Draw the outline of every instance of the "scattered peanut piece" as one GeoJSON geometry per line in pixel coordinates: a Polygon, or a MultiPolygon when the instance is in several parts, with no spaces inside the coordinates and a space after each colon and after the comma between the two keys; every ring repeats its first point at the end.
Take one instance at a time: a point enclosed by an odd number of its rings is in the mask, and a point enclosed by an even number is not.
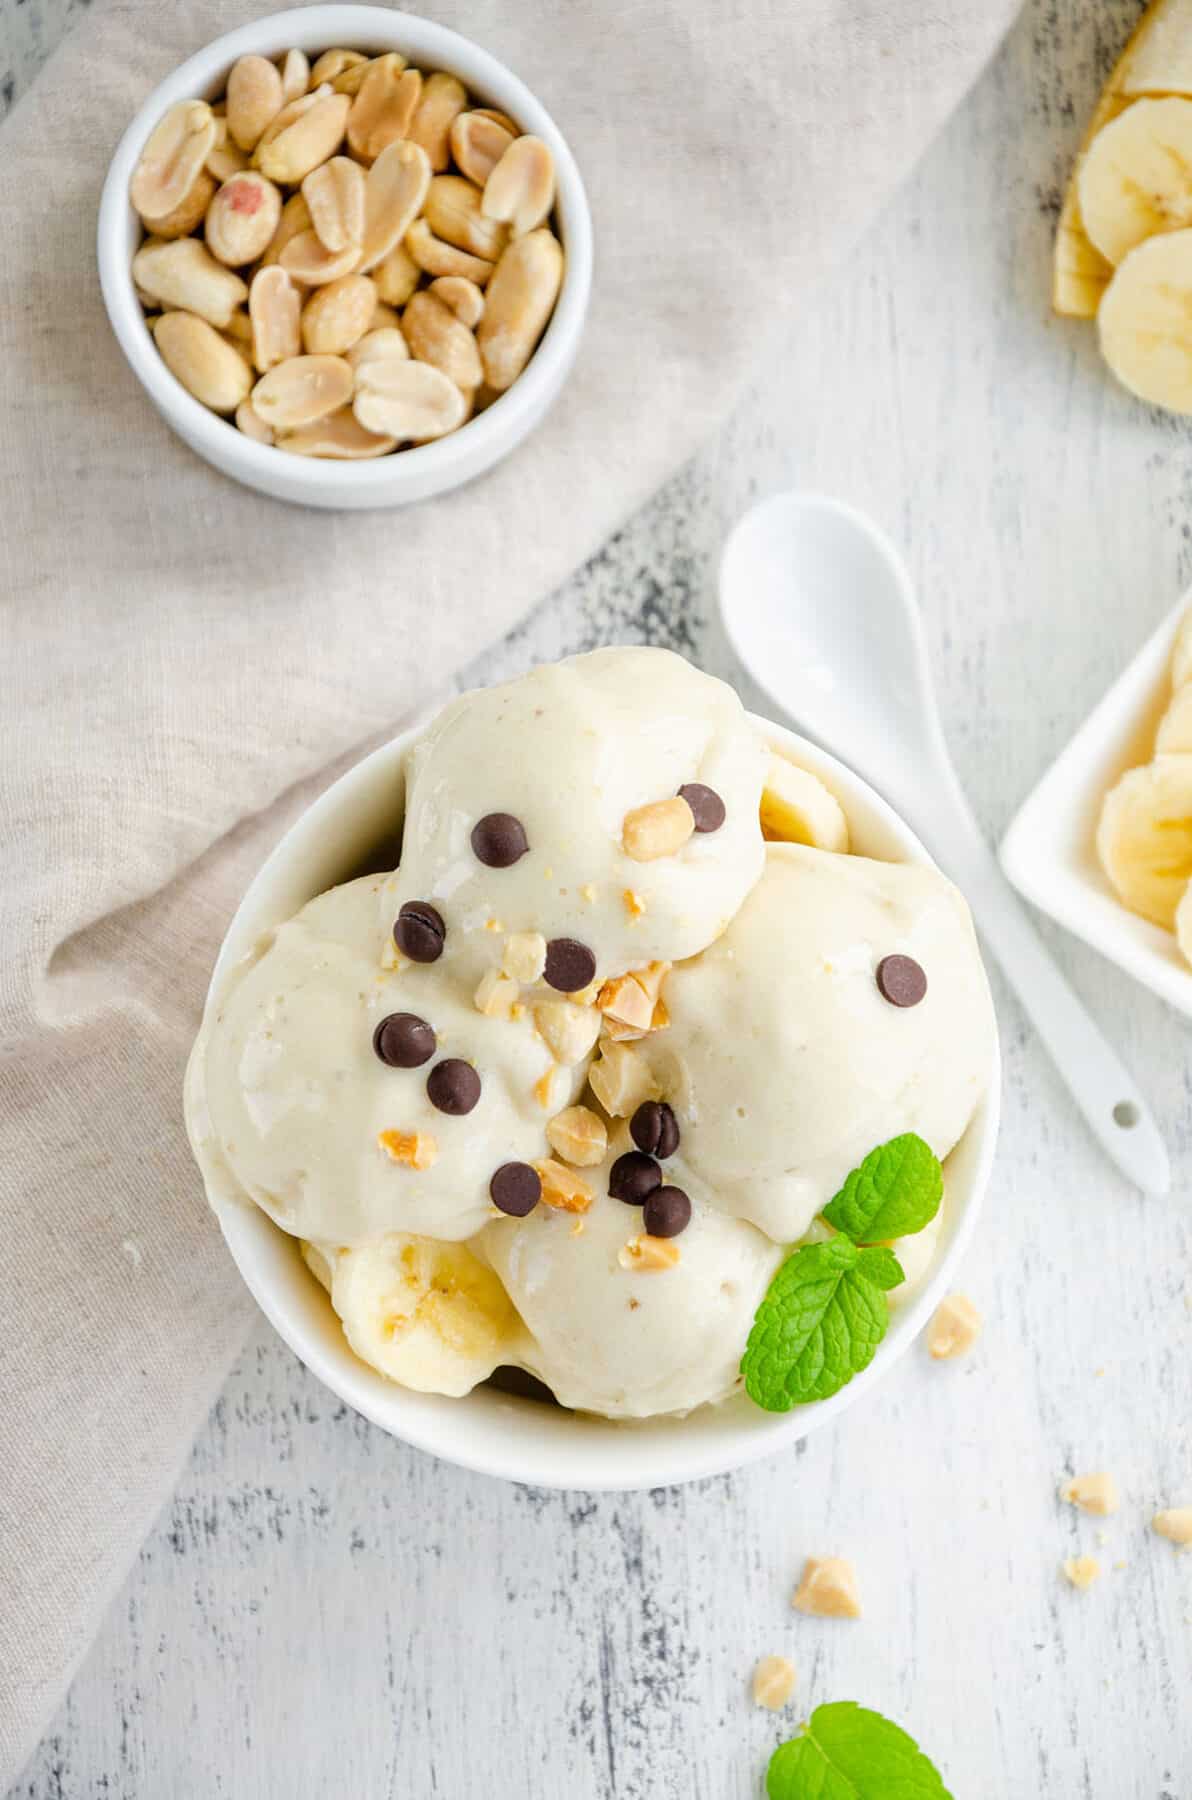
{"type": "Polygon", "coordinates": [[[387,1129],[380,1132],[377,1139],[378,1145],[394,1162],[421,1170],[431,1167],[437,1158],[438,1151],[435,1139],[428,1134],[387,1129]]]}
{"type": "Polygon", "coordinates": [[[779,1711],[790,1699],[796,1680],[796,1671],[793,1663],[787,1658],[780,1655],[769,1655],[760,1659],[754,1671],[752,1681],[752,1696],[755,1703],[770,1710],[779,1711]]]}
{"type": "Polygon", "coordinates": [[[487,1016],[509,1018],[520,991],[517,982],[510,979],[494,967],[485,972],[475,991],[474,1003],[478,1011],[487,1016]]]}
{"type": "Polygon", "coordinates": [[[569,1067],[579,1063],[593,1047],[600,1033],[601,1015],[597,1008],[577,1005],[565,1000],[541,1002],[534,1007],[533,1017],[536,1029],[550,1049],[557,1062],[569,1067]]]}
{"type": "Polygon", "coordinates": [[[643,1102],[658,1097],[658,1090],[649,1066],[643,1057],[629,1045],[603,1040],[600,1056],[589,1071],[589,1084],[595,1097],[608,1114],[614,1118],[630,1117],[643,1102]]]}
{"type": "Polygon", "coordinates": [[[513,933],[506,937],[503,949],[501,968],[503,974],[522,985],[529,985],[541,979],[545,967],[546,951],[546,941],[543,934],[535,932],[513,933]]]}
{"type": "Polygon", "coordinates": [[[555,1067],[551,1066],[543,1074],[535,1084],[533,1090],[534,1096],[539,1106],[544,1110],[550,1108],[555,1072],[555,1067]]]}
{"type": "Polygon", "coordinates": [[[542,1199],[544,1203],[558,1210],[574,1213],[585,1213],[590,1207],[595,1196],[587,1183],[572,1170],[550,1158],[533,1163],[542,1183],[542,1199]]]}
{"type": "Polygon", "coordinates": [[[607,1129],[602,1119],[585,1106],[575,1105],[565,1109],[548,1122],[545,1134],[552,1148],[566,1163],[580,1167],[594,1167],[603,1160],[607,1146],[607,1129]]]}
{"type": "Polygon", "coordinates": [[[1101,1566],[1097,1559],[1088,1554],[1066,1559],[1062,1565],[1063,1574],[1072,1586],[1081,1591],[1087,1590],[1101,1575],[1101,1566]]]}
{"type": "Polygon", "coordinates": [[[857,1618],[861,1616],[861,1606],[854,1567],[848,1560],[839,1557],[809,1558],[805,1562],[800,1581],[792,1599],[792,1607],[813,1616],[840,1618],[857,1618]]]}
{"type": "Polygon", "coordinates": [[[681,1259],[680,1247],[674,1239],[664,1239],[641,1233],[629,1240],[618,1252],[618,1264],[622,1269],[643,1272],[660,1272],[676,1267],[681,1259]]]}
{"type": "Polygon", "coordinates": [[[644,1034],[655,1028],[655,1018],[660,1002],[660,987],[671,967],[669,962],[655,961],[641,969],[609,980],[601,986],[596,996],[596,1005],[606,1019],[630,1027],[635,1033],[644,1034]]]}
{"type": "Polygon", "coordinates": [[[1087,1513],[1099,1516],[1107,1516],[1116,1512],[1120,1504],[1117,1486],[1112,1474],[1102,1471],[1074,1477],[1062,1484],[1060,1490],[1060,1498],[1087,1513]]]}
{"type": "Polygon", "coordinates": [[[622,897],[624,906],[631,919],[635,920],[643,916],[647,909],[647,904],[644,898],[633,889],[626,888],[623,892],[622,897]]]}
{"type": "Polygon", "coordinates": [[[643,863],[676,854],[694,833],[695,821],[690,804],[677,794],[670,799],[650,803],[631,810],[624,818],[622,828],[622,849],[632,860],[643,863]]]}
{"type": "Polygon", "coordinates": [[[1156,1533],[1172,1542],[1181,1549],[1192,1547],[1192,1506],[1162,1510],[1155,1514],[1152,1520],[1152,1528],[1156,1533]]]}
{"type": "Polygon", "coordinates": [[[955,1293],[945,1297],[931,1320],[927,1339],[930,1355],[936,1360],[947,1360],[965,1354],[972,1346],[980,1332],[982,1324],[981,1316],[969,1298],[963,1294],[955,1293]]]}

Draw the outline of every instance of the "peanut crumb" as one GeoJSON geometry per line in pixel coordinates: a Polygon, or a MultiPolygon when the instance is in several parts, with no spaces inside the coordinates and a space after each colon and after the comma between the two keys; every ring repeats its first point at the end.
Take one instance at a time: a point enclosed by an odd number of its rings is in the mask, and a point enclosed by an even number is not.
{"type": "Polygon", "coordinates": [[[790,1698],[796,1682],[796,1672],[793,1664],[788,1658],[778,1655],[769,1655],[760,1659],[755,1668],[752,1679],[752,1696],[755,1703],[768,1709],[776,1711],[785,1706],[790,1698]]]}
{"type": "Polygon", "coordinates": [[[494,967],[488,969],[482,977],[474,993],[474,1003],[477,1010],[485,1016],[511,1018],[514,1005],[518,1002],[519,985],[494,967]]]}
{"type": "Polygon", "coordinates": [[[500,920],[494,917],[491,917],[485,921],[485,930],[492,932],[500,932],[504,931],[504,925],[500,920]]]}
{"type": "Polygon", "coordinates": [[[981,1330],[981,1316],[969,1298],[958,1292],[945,1297],[933,1317],[928,1330],[928,1348],[933,1360],[947,1360],[965,1354],[972,1346],[981,1330]]]}
{"type": "Polygon", "coordinates": [[[841,1618],[857,1618],[862,1615],[855,1571],[848,1559],[833,1556],[824,1558],[809,1557],[805,1562],[799,1584],[792,1598],[792,1607],[813,1616],[841,1618]]]}
{"type": "Polygon", "coordinates": [[[435,1139],[428,1134],[417,1132],[404,1132],[394,1129],[386,1129],[379,1133],[377,1139],[378,1146],[392,1161],[421,1171],[431,1167],[437,1158],[438,1151],[435,1139]]]}
{"type": "Polygon", "coordinates": [[[594,1197],[592,1189],[578,1174],[551,1157],[532,1164],[542,1181],[542,1202],[558,1210],[574,1213],[584,1213],[590,1208],[594,1197]]]}
{"type": "Polygon", "coordinates": [[[581,897],[586,903],[590,904],[594,903],[597,897],[597,891],[594,883],[589,882],[582,885],[579,891],[581,897]]]}
{"type": "Polygon", "coordinates": [[[1192,1506],[1162,1510],[1156,1513],[1152,1520],[1152,1528],[1157,1534],[1166,1538],[1183,1550],[1192,1546],[1192,1506]]]}
{"type": "Polygon", "coordinates": [[[551,1103],[551,1094],[555,1070],[553,1066],[548,1068],[535,1084],[533,1090],[534,1096],[540,1107],[547,1109],[551,1103]]]}
{"type": "Polygon", "coordinates": [[[664,1239],[641,1233],[628,1241],[618,1252],[617,1261],[622,1269],[640,1272],[657,1272],[677,1267],[681,1258],[680,1247],[674,1239],[664,1239]]]}
{"type": "Polygon", "coordinates": [[[1081,1591],[1085,1591],[1100,1577],[1101,1571],[1100,1563],[1093,1556],[1084,1555],[1066,1559],[1062,1565],[1063,1574],[1072,1586],[1081,1591]]]}
{"type": "Polygon", "coordinates": [[[643,916],[647,909],[647,904],[644,898],[639,893],[627,887],[623,892],[622,897],[625,908],[631,919],[635,921],[643,916]]]}
{"type": "Polygon", "coordinates": [[[634,1311],[640,1309],[640,1302],[635,1296],[631,1296],[628,1300],[627,1304],[630,1311],[634,1311]]]}
{"type": "Polygon", "coordinates": [[[1115,1480],[1110,1473],[1102,1471],[1085,1475],[1076,1476],[1064,1482],[1060,1488],[1060,1498],[1087,1513],[1102,1516],[1107,1516],[1117,1511],[1119,1506],[1119,1496],[1115,1480]]]}

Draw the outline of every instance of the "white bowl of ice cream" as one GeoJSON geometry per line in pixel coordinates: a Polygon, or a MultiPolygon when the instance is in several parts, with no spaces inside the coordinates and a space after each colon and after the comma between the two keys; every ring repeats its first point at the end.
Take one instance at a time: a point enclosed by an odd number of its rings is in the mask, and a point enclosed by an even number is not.
{"type": "Polygon", "coordinates": [[[893,811],[849,770],[791,732],[745,713],[731,690],[663,651],[601,651],[456,701],[425,730],[394,739],[334,784],[282,840],[246,894],[224,941],[187,1079],[187,1121],[210,1199],[241,1274],[283,1339],[336,1394],[394,1436],[466,1467],[534,1484],[587,1489],[657,1486],[716,1473],[786,1447],[858,1400],[911,1343],[946,1290],[974,1223],[995,1150],[999,1090],[996,1027],[967,909],[893,811]],[[826,1233],[817,1216],[869,1150],[903,1132],[918,1133],[944,1161],[945,1200],[930,1228],[894,1245],[908,1279],[890,1295],[889,1327],[871,1362],[829,1398],[766,1413],[743,1392],[738,1368],[757,1306],[793,1246],[826,1233]],[[642,1102],[672,1107],[680,1142],[662,1164],[662,1184],[691,1202],[676,1236],[608,1188],[642,1102]],[[831,835],[833,795],[847,822],[849,851],[763,841],[758,815],[774,754],[819,782],[831,835]],[[689,821],[672,805],[656,822],[683,842],[648,861],[627,855],[624,818],[694,783],[689,821]],[[491,1178],[507,1165],[539,1168],[543,1197],[525,1217],[499,1212],[491,1178]],[[878,976],[884,958],[907,958],[927,975],[918,1004],[892,1005],[878,976]],[[547,1140],[546,1124],[576,1105],[599,1141],[547,1140]],[[510,1369],[533,1375],[560,1403],[511,1390],[510,1369]],[[723,819],[700,817],[706,789],[724,801],[723,819]],[[627,970],[645,981],[617,991],[627,970]]]}

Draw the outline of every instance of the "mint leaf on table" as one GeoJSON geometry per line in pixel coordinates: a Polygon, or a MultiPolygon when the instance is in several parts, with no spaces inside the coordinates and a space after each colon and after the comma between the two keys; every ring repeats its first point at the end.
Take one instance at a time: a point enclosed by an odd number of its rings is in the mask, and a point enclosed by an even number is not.
{"type": "Polygon", "coordinates": [[[944,1191],[941,1165],[925,1141],[914,1133],[905,1133],[874,1149],[848,1177],[839,1193],[824,1210],[823,1217],[833,1227],[859,1243],[873,1243],[918,1233],[935,1217],[944,1191]]]}
{"type": "Polygon", "coordinates": [[[758,1308],[741,1364],[747,1393],[764,1410],[783,1413],[795,1405],[829,1397],[869,1364],[887,1328],[888,1310],[884,1290],[904,1279],[898,1261],[888,1249],[861,1249],[842,1234],[827,1241],[802,1246],[779,1268],[758,1308]]]}
{"type": "Polygon", "coordinates": [[[880,1714],[849,1701],[818,1706],[797,1737],[777,1748],[767,1771],[768,1800],[953,1800],[937,1770],[906,1732],[880,1714]]]}

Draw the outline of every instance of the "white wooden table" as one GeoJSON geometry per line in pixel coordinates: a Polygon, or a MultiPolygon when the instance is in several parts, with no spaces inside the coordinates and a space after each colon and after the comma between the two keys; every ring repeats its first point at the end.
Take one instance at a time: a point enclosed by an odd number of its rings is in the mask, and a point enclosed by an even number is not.
{"type": "MultiPolygon", "coordinates": [[[[1141,1199],[1101,1159],[1009,994],[995,977],[1006,1064],[1006,1110],[996,1176],[962,1282],[988,1316],[979,1350],[964,1367],[908,1356],[874,1399],[802,1449],[765,1466],[682,1490],[597,1498],[511,1488],[446,1467],[390,1441],[331,1399],[262,1324],[233,1376],[104,1630],[13,1800],[84,1796],[386,1797],[753,1800],[784,1723],[749,1706],[745,1685],[758,1654],[787,1651],[800,1670],[790,1727],[819,1701],[851,1697],[889,1712],[920,1736],[960,1800],[1188,1800],[1192,1793],[1192,1563],[1146,1529],[1157,1504],[1192,1503],[1192,1098],[1186,1029],[1173,1014],[1085,949],[1049,931],[1057,955],[1150,1094],[1169,1136],[1177,1179],[1169,1200],[1141,1199]],[[831,1550],[856,1560],[866,1609],[860,1624],[822,1623],[792,1614],[788,1600],[803,1555],[831,1550]],[[1056,1502],[1062,1472],[1103,1466],[1117,1473],[1125,1504],[1102,1528],[1056,1502]],[[1080,1549],[1100,1555],[1104,1578],[1082,1595],[1060,1581],[1059,1561],[1080,1549]]],[[[963,776],[991,836],[1192,572],[1192,443],[1187,426],[1137,407],[1102,372],[1090,330],[1048,317],[1045,267],[1062,171],[1108,53],[1138,6],[1127,0],[1032,0],[1013,39],[907,190],[803,318],[721,439],[468,680],[502,677],[532,661],[618,639],[663,641],[736,678],[714,611],[715,556],[727,527],[750,498],[793,482],[833,491],[872,509],[904,544],[923,590],[949,734],[963,776]]],[[[24,81],[67,10],[62,0],[0,8],[0,91],[24,81]]]]}

